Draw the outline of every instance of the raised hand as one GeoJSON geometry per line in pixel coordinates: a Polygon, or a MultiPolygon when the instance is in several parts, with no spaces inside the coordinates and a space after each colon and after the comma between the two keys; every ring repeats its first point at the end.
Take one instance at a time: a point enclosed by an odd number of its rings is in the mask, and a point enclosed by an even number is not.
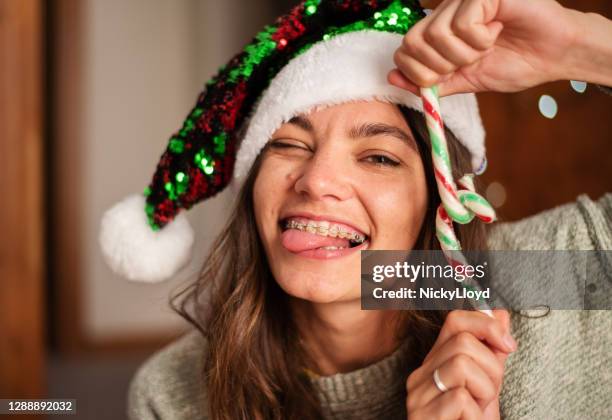
{"type": "MultiPolygon", "coordinates": [[[[429,87],[438,83],[441,96],[455,93],[487,91],[510,92],[522,90],[545,82],[569,78],[580,73],[580,60],[588,64],[587,48],[581,48],[588,30],[595,31],[590,38],[599,38],[595,33],[610,34],[612,24],[600,15],[586,14],[565,8],[553,0],[445,0],[439,4],[431,14],[416,24],[404,37],[402,45],[395,51],[394,60],[398,68],[390,73],[388,77],[390,83],[418,94],[418,87],[429,87]]],[[[605,62],[612,58],[612,51],[599,54],[593,59],[605,62]]],[[[587,70],[581,80],[603,83],[611,76],[596,77],[592,80],[587,80],[587,70]]],[[[609,72],[604,66],[598,72],[609,72]]]]}

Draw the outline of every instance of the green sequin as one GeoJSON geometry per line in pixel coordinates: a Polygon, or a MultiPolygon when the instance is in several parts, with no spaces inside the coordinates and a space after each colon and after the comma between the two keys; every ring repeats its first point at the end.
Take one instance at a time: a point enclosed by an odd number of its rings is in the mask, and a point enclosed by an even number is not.
{"type": "Polygon", "coordinates": [[[153,216],[155,212],[155,208],[154,204],[150,203],[147,203],[145,206],[145,211],[148,216],[153,216]]]}
{"type": "Polygon", "coordinates": [[[202,148],[199,152],[197,152],[194,158],[195,163],[199,169],[203,171],[205,174],[209,175],[213,173],[214,169],[214,162],[211,156],[207,154],[202,148]]]}
{"type": "Polygon", "coordinates": [[[179,136],[184,138],[185,137],[192,131],[196,128],[195,122],[195,118],[192,113],[185,121],[182,128],[179,132],[179,136]]]}
{"type": "Polygon", "coordinates": [[[310,16],[316,13],[316,12],[321,1],[322,0],[306,0],[304,3],[304,8],[306,15],[310,16]]]}
{"type": "Polygon", "coordinates": [[[239,78],[247,78],[252,74],[253,70],[260,62],[271,54],[276,48],[276,42],[272,41],[272,37],[277,30],[276,27],[268,25],[260,32],[255,37],[256,42],[245,47],[244,52],[246,56],[240,65],[229,72],[228,80],[233,83],[237,83],[239,78]]]}
{"type": "Polygon", "coordinates": [[[169,147],[170,151],[176,154],[181,154],[184,150],[184,141],[178,138],[173,138],[170,140],[169,147]]]}
{"type": "Polygon", "coordinates": [[[410,9],[402,5],[401,0],[395,0],[390,3],[388,7],[383,10],[375,12],[370,19],[355,22],[351,24],[341,27],[331,27],[326,35],[333,36],[349,32],[362,31],[362,30],[373,29],[404,34],[419,20],[419,16],[414,16],[410,13],[410,9]]]}
{"type": "Polygon", "coordinates": [[[168,198],[173,201],[177,199],[178,198],[177,193],[174,186],[171,182],[167,182],[164,187],[168,194],[168,198]]]}
{"type": "Polygon", "coordinates": [[[225,152],[226,147],[226,143],[228,139],[228,137],[227,133],[223,132],[213,138],[213,141],[215,145],[214,152],[218,154],[223,155],[225,152]]]}
{"type": "Polygon", "coordinates": [[[420,17],[412,14],[410,9],[404,6],[400,0],[395,0],[391,2],[387,8],[381,11],[381,18],[394,28],[384,28],[387,30],[404,34],[420,19],[420,17]]]}
{"type": "Polygon", "coordinates": [[[182,172],[178,172],[175,177],[176,181],[176,191],[177,195],[181,195],[185,193],[186,192],[189,185],[189,176],[182,172]]]}
{"type": "Polygon", "coordinates": [[[208,163],[208,159],[206,157],[204,150],[199,150],[195,155],[194,159],[194,163],[203,171],[205,166],[206,167],[208,163]]]}
{"type": "Polygon", "coordinates": [[[145,212],[147,216],[149,226],[150,226],[153,231],[159,231],[160,227],[155,223],[154,219],[155,209],[155,205],[151,203],[146,203],[145,208],[145,212]]]}
{"type": "Polygon", "coordinates": [[[145,197],[151,196],[150,195],[152,191],[150,187],[151,186],[147,186],[144,190],[143,194],[144,194],[145,197]]]}

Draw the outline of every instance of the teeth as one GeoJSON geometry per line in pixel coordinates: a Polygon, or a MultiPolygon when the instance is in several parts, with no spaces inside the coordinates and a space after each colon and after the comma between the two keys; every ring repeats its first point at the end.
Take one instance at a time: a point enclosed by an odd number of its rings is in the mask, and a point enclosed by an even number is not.
{"type": "MultiPolygon", "coordinates": [[[[312,221],[305,223],[299,222],[295,220],[288,220],[284,226],[288,229],[295,229],[313,234],[317,234],[322,236],[337,237],[344,239],[348,239],[353,242],[362,243],[365,241],[365,236],[352,232],[345,231],[334,225],[330,225],[330,222],[324,221],[316,223],[312,221]]],[[[325,246],[323,249],[327,249],[325,246]]],[[[338,249],[337,247],[332,249],[338,249]]]]}
{"type": "Polygon", "coordinates": [[[345,249],[345,247],[339,246],[323,246],[325,247],[321,247],[318,249],[327,250],[336,250],[345,249]]]}
{"type": "Polygon", "coordinates": [[[325,221],[323,221],[318,224],[318,234],[325,236],[328,234],[329,226],[329,222],[325,221]]]}

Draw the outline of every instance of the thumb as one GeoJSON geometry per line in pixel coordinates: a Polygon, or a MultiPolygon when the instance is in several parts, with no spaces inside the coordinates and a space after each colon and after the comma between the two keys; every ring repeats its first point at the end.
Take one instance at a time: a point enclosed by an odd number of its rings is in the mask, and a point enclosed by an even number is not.
{"type": "MultiPolygon", "coordinates": [[[[441,78],[438,84],[438,92],[440,97],[460,93],[477,92],[478,90],[470,83],[466,80],[464,76],[458,73],[452,73],[441,78]]],[[[387,80],[390,84],[402,89],[406,90],[420,97],[420,87],[415,84],[402,74],[400,70],[396,68],[390,71],[387,76],[387,80]]]]}
{"type": "MultiPolygon", "coordinates": [[[[510,315],[508,311],[504,309],[496,309],[492,311],[493,317],[499,321],[506,332],[510,334],[511,332],[511,328],[510,315]]],[[[505,363],[505,361],[509,355],[509,353],[503,352],[496,349],[494,352],[497,358],[503,363],[505,363]]]]}
{"type": "Polygon", "coordinates": [[[492,312],[494,318],[498,320],[500,322],[507,332],[510,332],[510,316],[509,312],[505,309],[494,309],[492,312]]]}
{"type": "MultiPolygon", "coordinates": [[[[508,311],[504,309],[497,309],[492,311],[493,317],[498,320],[499,320],[502,325],[507,332],[510,333],[511,325],[510,315],[508,311]]],[[[493,351],[496,357],[503,366],[506,361],[510,354],[508,353],[494,349],[493,351]]]]}
{"type": "Polygon", "coordinates": [[[387,76],[387,81],[391,84],[402,89],[404,89],[420,97],[420,91],[419,87],[412,82],[405,76],[401,72],[400,70],[396,68],[390,71],[387,76]]]}
{"type": "Polygon", "coordinates": [[[504,26],[501,22],[497,21],[493,21],[486,24],[486,28],[488,29],[490,38],[493,40],[496,40],[501,32],[503,30],[504,26]]]}

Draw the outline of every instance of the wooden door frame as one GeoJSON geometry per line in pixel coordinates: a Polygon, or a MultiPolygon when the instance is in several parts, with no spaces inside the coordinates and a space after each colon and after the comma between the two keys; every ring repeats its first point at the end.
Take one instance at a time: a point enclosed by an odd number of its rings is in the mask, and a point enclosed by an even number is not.
{"type": "Polygon", "coordinates": [[[0,207],[0,330],[3,336],[0,353],[0,398],[42,398],[45,392],[45,376],[44,281],[45,275],[44,252],[44,165],[43,154],[44,148],[43,79],[44,75],[43,44],[43,5],[41,0],[0,0],[0,199],[2,203],[0,207]]]}
{"type": "Polygon", "coordinates": [[[50,175],[53,181],[50,187],[53,195],[49,232],[54,244],[50,257],[53,261],[51,268],[51,281],[54,289],[52,308],[55,335],[54,343],[59,351],[64,354],[74,354],[82,351],[84,341],[81,322],[81,295],[80,266],[82,245],[79,234],[82,225],[79,208],[81,185],[79,173],[81,169],[78,160],[73,157],[80,155],[80,142],[82,58],[81,30],[83,1],[77,0],[56,0],[49,5],[50,35],[50,46],[53,55],[50,81],[51,97],[50,106],[51,136],[54,145],[51,160],[50,175]]]}

